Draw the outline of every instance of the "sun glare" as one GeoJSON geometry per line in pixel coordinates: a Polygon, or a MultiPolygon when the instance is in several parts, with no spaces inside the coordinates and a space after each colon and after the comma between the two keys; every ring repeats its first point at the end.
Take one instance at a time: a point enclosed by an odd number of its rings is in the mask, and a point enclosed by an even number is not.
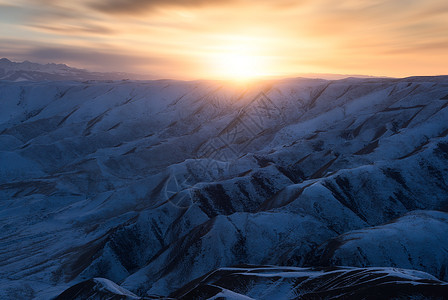
{"type": "Polygon", "coordinates": [[[259,66],[256,59],[252,56],[235,53],[230,53],[222,55],[221,60],[222,68],[221,70],[223,74],[222,75],[231,79],[241,80],[248,79],[259,76],[259,66]]]}
{"type": "Polygon", "coordinates": [[[225,51],[221,51],[213,55],[213,59],[215,67],[214,73],[218,78],[238,81],[245,81],[263,76],[266,72],[263,72],[264,66],[264,62],[261,56],[238,49],[228,49],[225,51]]]}

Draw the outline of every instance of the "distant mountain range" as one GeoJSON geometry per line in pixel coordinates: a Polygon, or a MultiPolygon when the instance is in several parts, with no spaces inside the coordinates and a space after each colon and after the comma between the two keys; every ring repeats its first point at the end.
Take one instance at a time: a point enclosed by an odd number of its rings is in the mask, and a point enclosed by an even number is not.
{"type": "MultiPolygon", "coordinates": [[[[19,82],[20,81],[75,81],[98,80],[122,80],[126,79],[137,80],[159,79],[149,75],[120,72],[95,72],[84,69],[70,67],[65,64],[54,64],[56,63],[41,64],[28,61],[20,62],[14,62],[6,58],[0,58],[0,80],[19,82]]],[[[295,76],[305,78],[316,78],[330,80],[337,80],[351,77],[356,78],[375,78],[377,77],[365,75],[343,74],[315,73],[299,73],[295,76]]],[[[282,76],[269,79],[280,79],[282,76]]]]}
{"type": "Polygon", "coordinates": [[[65,64],[54,64],[56,63],[42,64],[27,61],[21,62],[13,62],[6,58],[0,58],[0,80],[13,81],[31,81],[72,80],[76,81],[97,80],[112,80],[135,79],[146,79],[148,78],[142,75],[119,72],[93,72],[83,69],[79,69],[70,67],[65,64]]]}

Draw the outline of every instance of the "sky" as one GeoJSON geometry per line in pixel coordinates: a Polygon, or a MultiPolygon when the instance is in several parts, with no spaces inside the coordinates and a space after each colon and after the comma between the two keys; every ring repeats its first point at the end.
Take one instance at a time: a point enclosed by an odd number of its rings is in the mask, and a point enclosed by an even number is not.
{"type": "Polygon", "coordinates": [[[448,74],[448,0],[442,0],[275,0],[221,0],[83,0],[73,1],[51,0],[0,0],[0,56],[16,61],[26,60],[43,63],[65,63],[71,66],[96,71],[117,71],[144,74],[160,78],[193,79],[216,79],[238,77],[289,77],[308,73],[362,74],[366,75],[400,77],[419,75],[435,75],[448,74]]]}

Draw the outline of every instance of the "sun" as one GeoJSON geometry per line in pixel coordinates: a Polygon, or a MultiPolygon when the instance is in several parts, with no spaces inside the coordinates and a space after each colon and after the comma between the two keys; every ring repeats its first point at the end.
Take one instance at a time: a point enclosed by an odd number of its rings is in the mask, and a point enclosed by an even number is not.
{"type": "Polygon", "coordinates": [[[261,56],[251,53],[244,49],[226,49],[226,51],[220,51],[213,54],[213,59],[215,67],[214,70],[215,77],[223,79],[238,81],[245,81],[258,78],[263,76],[263,68],[264,62],[261,56]]]}
{"type": "Polygon", "coordinates": [[[226,53],[221,56],[221,71],[223,76],[229,79],[242,80],[246,80],[254,78],[260,76],[260,63],[255,56],[251,56],[246,54],[236,53],[226,53]]]}

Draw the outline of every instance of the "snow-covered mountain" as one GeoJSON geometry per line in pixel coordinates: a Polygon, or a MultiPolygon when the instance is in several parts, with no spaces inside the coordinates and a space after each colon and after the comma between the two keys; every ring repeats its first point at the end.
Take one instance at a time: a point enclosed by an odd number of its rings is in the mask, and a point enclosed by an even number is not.
{"type": "MultiPolygon", "coordinates": [[[[267,277],[282,273],[282,279],[292,266],[297,284],[309,270],[303,266],[323,266],[330,276],[333,265],[381,269],[355,269],[363,274],[356,282],[362,285],[382,272],[398,277],[415,276],[409,280],[437,285],[436,291],[446,291],[446,285],[437,280],[447,281],[447,240],[445,234],[448,215],[448,76],[397,79],[353,78],[334,81],[298,78],[254,83],[244,87],[216,81],[78,82],[0,82],[0,299],[28,298],[49,299],[72,287],[97,298],[117,291],[146,297],[167,296],[180,297],[189,282],[217,269],[242,264],[280,266],[266,271],[267,277]],[[393,271],[392,267],[419,271],[393,271]]],[[[287,280],[277,285],[265,282],[260,274],[246,292],[234,289],[213,275],[212,285],[227,297],[252,297],[277,286],[294,293],[294,284],[287,280]]],[[[343,291],[359,292],[360,286],[344,281],[343,291]]],[[[351,281],[350,268],[337,269],[351,281]]],[[[325,277],[312,283],[329,287],[325,277]]],[[[399,289],[394,278],[390,280],[391,290],[399,289]]],[[[233,278],[243,277],[238,269],[233,278]]],[[[318,278],[322,273],[305,275],[318,278]]]]}
{"type": "Polygon", "coordinates": [[[310,260],[307,264],[316,266],[347,265],[364,267],[386,265],[426,271],[448,282],[448,257],[447,253],[448,239],[448,214],[444,212],[426,211],[414,211],[385,225],[372,227],[360,230],[351,231],[328,241],[317,249],[314,254],[316,261],[310,260]],[[433,245],[441,245],[436,247],[433,245]]]}
{"type": "MultiPolygon", "coordinates": [[[[437,279],[429,274],[422,272],[392,268],[359,268],[343,267],[321,268],[309,268],[266,266],[243,265],[234,267],[227,267],[212,271],[191,282],[164,299],[264,299],[268,300],[273,299],[279,300],[288,299],[442,299],[448,292],[448,284],[437,279]]],[[[143,299],[105,279],[95,278],[80,283],[71,287],[59,295],[55,300],[78,299],[143,299]]],[[[145,299],[161,299],[154,297],[145,297],[145,299]]]]}
{"type": "Polygon", "coordinates": [[[111,80],[134,79],[140,79],[141,76],[133,74],[114,72],[105,73],[92,72],[82,69],[73,68],[63,64],[57,64],[53,63],[45,64],[41,64],[25,61],[20,63],[11,61],[5,58],[0,58],[0,80],[15,81],[36,81],[73,80],[77,81],[96,80],[111,80]]]}
{"type": "Polygon", "coordinates": [[[170,295],[176,299],[281,299],[440,299],[448,294],[448,285],[425,273],[421,272],[391,268],[351,268],[345,267],[321,268],[309,268],[262,266],[253,266],[249,265],[218,269],[201,277],[170,295]]]}

